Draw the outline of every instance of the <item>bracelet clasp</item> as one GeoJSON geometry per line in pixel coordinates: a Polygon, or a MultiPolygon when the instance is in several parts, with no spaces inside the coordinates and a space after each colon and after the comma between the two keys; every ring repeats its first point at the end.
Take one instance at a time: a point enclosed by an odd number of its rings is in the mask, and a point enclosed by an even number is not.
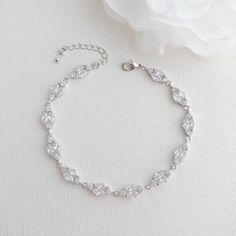
{"type": "Polygon", "coordinates": [[[125,71],[131,71],[135,69],[142,68],[140,69],[146,70],[146,69],[143,65],[136,63],[131,60],[129,61],[131,62],[126,62],[122,64],[122,69],[125,71]]]}

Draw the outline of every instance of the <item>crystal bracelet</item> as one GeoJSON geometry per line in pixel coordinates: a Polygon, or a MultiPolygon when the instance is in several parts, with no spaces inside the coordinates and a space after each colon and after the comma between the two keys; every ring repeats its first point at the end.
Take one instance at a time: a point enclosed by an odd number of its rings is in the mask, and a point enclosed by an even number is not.
{"type": "Polygon", "coordinates": [[[112,188],[102,183],[87,183],[79,176],[77,170],[74,168],[67,166],[62,158],[62,155],[60,146],[55,140],[52,135],[52,130],[55,120],[55,116],[52,110],[51,104],[56,100],[63,95],[68,82],[72,80],[83,79],[91,72],[97,69],[102,65],[106,64],[108,60],[108,54],[103,48],[98,46],[78,43],[71,46],[63,46],[58,52],[58,56],[56,59],[56,63],[60,62],[62,56],[68,52],[77,49],[83,49],[96,52],[100,54],[101,58],[100,60],[84,65],[80,65],[74,68],[72,72],[65,78],[61,81],[52,86],[49,92],[49,97],[47,101],[42,115],[41,120],[47,131],[47,137],[46,148],[47,152],[56,162],[65,180],[71,183],[80,185],[87,190],[96,196],[104,196],[109,195],[118,197],[133,198],[139,195],[145,190],[149,190],[155,187],[166,183],[172,170],[176,169],[176,166],[184,159],[187,154],[189,145],[195,124],[194,120],[190,112],[190,106],[189,106],[184,92],[176,87],[173,86],[171,82],[161,70],[154,68],[148,68],[140,64],[137,64],[131,61],[122,64],[123,70],[128,71],[136,69],[141,69],[147,73],[147,74],[153,81],[166,86],[170,89],[173,100],[184,109],[185,115],[182,122],[182,126],[186,137],[186,141],[175,149],[173,153],[173,158],[169,169],[158,170],[146,184],[140,185],[129,184],[120,190],[112,190],[112,188]]]}

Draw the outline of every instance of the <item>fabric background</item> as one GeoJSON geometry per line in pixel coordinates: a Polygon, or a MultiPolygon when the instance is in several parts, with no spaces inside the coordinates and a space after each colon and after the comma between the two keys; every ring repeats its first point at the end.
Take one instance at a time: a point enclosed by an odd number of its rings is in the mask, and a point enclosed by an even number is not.
{"type": "Polygon", "coordinates": [[[100,1],[58,0],[31,1],[1,0],[0,5],[1,12],[0,31],[0,110],[0,207],[0,236],[7,236],[86,236],[132,236],[137,235],[190,236],[236,236],[236,230],[236,131],[236,74],[235,57],[219,58],[209,61],[195,58],[185,50],[173,50],[162,56],[139,53],[133,42],[133,37],[129,28],[108,18],[104,11],[100,1]],[[183,114],[180,108],[173,103],[166,89],[148,79],[141,71],[125,72],[121,70],[121,63],[130,59],[146,65],[157,66],[165,71],[174,84],[186,91],[197,125],[188,156],[165,186],[150,191],[133,200],[126,200],[107,197],[97,198],[78,187],[64,182],[55,164],[45,152],[45,132],[40,122],[40,117],[49,87],[65,76],[75,65],[92,61],[99,56],[91,52],[77,51],[66,55],[59,66],[53,63],[57,48],[75,42],[81,42],[98,44],[106,48],[109,54],[109,63],[85,79],[71,83],[64,97],[55,104],[56,122],[54,132],[66,158],[68,163],[77,167],[82,176],[91,181],[97,182],[102,181],[115,187],[119,187],[129,183],[141,183],[148,180],[153,172],[168,165],[174,148],[183,140],[180,124],[183,114]]]}

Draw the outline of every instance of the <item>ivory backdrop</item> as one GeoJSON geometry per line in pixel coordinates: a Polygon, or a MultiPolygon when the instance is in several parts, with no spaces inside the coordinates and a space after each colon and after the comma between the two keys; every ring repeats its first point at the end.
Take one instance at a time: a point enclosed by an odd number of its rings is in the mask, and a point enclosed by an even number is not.
{"type": "Polygon", "coordinates": [[[185,50],[173,50],[162,56],[141,53],[136,48],[132,33],[127,27],[112,20],[108,17],[99,1],[59,0],[29,1],[2,0],[0,4],[1,13],[0,30],[1,38],[0,55],[1,71],[0,114],[0,236],[7,236],[93,236],[134,236],[138,235],[157,236],[236,236],[236,230],[236,94],[236,74],[235,57],[219,58],[210,61],[202,61],[193,57],[185,50]],[[180,124],[183,113],[171,100],[167,90],[151,81],[141,71],[123,72],[120,66],[122,62],[131,59],[143,64],[161,67],[175,84],[186,91],[197,125],[188,156],[166,185],[144,194],[133,200],[110,198],[96,198],[79,187],[64,182],[54,163],[45,152],[45,131],[40,122],[40,117],[49,87],[62,78],[77,64],[89,62],[98,56],[90,52],[74,52],[64,57],[59,65],[53,63],[57,48],[74,42],[96,43],[106,48],[109,54],[109,63],[90,75],[85,80],[73,81],[67,90],[65,95],[55,106],[56,115],[55,134],[69,165],[76,165],[80,173],[90,181],[101,181],[116,187],[129,183],[141,183],[148,180],[155,170],[166,166],[170,161],[172,151],[183,139],[180,124]]]}

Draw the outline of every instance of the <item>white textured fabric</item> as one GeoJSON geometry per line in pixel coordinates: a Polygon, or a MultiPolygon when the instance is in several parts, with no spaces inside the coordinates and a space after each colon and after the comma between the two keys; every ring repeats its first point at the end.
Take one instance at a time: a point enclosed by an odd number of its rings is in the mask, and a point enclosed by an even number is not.
{"type": "Polygon", "coordinates": [[[141,235],[154,236],[158,235],[185,236],[236,236],[236,202],[236,155],[236,105],[235,58],[223,58],[211,62],[201,61],[190,56],[187,52],[180,50],[171,51],[163,56],[140,53],[134,45],[132,35],[128,28],[109,19],[99,1],[58,0],[30,1],[2,0],[0,4],[1,13],[0,92],[0,219],[0,236],[7,236],[79,236],[132,236],[141,235]],[[40,121],[40,116],[50,86],[62,78],[77,64],[89,62],[94,58],[98,58],[95,54],[83,51],[72,52],[64,57],[61,64],[55,65],[53,61],[58,47],[74,42],[96,43],[106,48],[109,54],[109,63],[83,80],[75,81],[69,85],[65,95],[55,106],[56,116],[55,135],[69,164],[77,166],[80,173],[90,181],[101,181],[117,187],[129,183],[142,183],[150,178],[150,174],[169,163],[173,149],[182,141],[180,122],[183,115],[181,109],[172,102],[166,89],[146,78],[142,71],[123,72],[120,67],[121,62],[131,59],[147,65],[158,65],[172,80],[174,84],[185,90],[192,107],[197,126],[188,156],[166,185],[145,193],[132,201],[107,197],[97,198],[78,187],[64,182],[54,163],[45,152],[45,133],[40,121]]]}

